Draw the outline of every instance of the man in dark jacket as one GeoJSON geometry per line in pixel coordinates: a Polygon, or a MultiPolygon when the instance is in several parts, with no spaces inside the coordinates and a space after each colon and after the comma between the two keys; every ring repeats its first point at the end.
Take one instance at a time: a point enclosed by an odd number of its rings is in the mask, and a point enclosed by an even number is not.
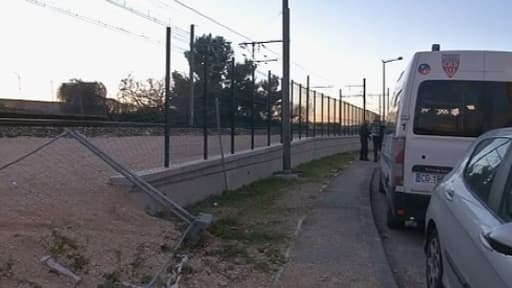
{"type": "Polygon", "coordinates": [[[360,128],[359,133],[361,145],[360,156],[360,160],[364,161],[368,161],[368,143],[370,135],[370,131],[368,125],[368,120],[367,122],[366,120],[360,128]]]}

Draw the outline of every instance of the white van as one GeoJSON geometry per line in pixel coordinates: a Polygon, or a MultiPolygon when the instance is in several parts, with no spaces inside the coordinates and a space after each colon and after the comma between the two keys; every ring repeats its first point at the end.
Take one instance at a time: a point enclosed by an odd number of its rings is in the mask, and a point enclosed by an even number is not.
{"type": "Polygon", "coordinates": [[[431,192],[436,184],[452,169],[464,154],[473,139],[486,131],[497,128],[512,126],[512,52],[480,51],[440,51],[434,48],[433,51],[416,53],[399,79],[390,104],[390,112],[387,117],[387,127],[382,149],[380,183],[388,201],[388,226],[393,229],[401,228],[407,220],[413,220],[421,223],[424,219],[431,192]]]}

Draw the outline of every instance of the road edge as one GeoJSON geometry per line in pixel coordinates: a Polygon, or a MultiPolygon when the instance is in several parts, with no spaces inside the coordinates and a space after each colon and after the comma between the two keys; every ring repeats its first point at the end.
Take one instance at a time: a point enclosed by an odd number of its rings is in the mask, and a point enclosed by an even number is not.
{"type": "Polygon", "coordinates": [[[369,247],[374,251],[373,255],[376,273],[382,287],[387,288],[398,288],[396,280],[390,264],[389,259],[385,253],[382,237],[378,231],[373,210],[372,199],[374,178],[377,173],[377,168],[374,167],[370,178],[369,188],[369,192],[367,196],[362,196],[364,204],[364,209],[366,213],[362,213],[363,223],[368,227],[367,232],[369,247]]]}

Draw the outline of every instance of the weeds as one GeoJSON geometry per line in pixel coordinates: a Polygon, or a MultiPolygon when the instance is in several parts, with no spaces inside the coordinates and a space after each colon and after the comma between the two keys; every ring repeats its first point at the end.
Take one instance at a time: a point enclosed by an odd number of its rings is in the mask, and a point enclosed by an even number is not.
{"type": "Polygon", "coordinates": [[[116,288],[117,286],[120,282],[120,275],[119,271],[114,271],[112,272],[103,274],[103,283],[97,285],[97,288],[116,288]]]}
{"type": "Polygon", "coordinates": [[[64,259],[66,265],[68,265],[71,270],[77,272],[87,272],[90,260],[79,252],[80,247],[76,241],[60,233],[57,229],[53,229],[51,233],[51,237],[49,243],[48,249],[51,255],[59,259],[64,259]]]}

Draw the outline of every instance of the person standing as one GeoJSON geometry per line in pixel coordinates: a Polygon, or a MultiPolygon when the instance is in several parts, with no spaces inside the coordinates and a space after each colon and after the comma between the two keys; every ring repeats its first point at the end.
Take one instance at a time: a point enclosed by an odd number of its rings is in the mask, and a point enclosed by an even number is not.
{"type": "Polygon", "coordinates": [[[370,133],[368,125],[368,121],[364,121],[363,125],[360,128],[359,133],[361,145],[360,156],[360,160],[364,161],[368,161],[368,142],[370,135],[370,133]]]}
{"type": "Polygon", "coordinates": [[[374,162],[377,162],[379,156],[379,152],[381,151],[383,136],[383,131],[382,126],[379,120],[376,118],[373,122],[371,126],[371,137],[373,141],[374,162]]]}

